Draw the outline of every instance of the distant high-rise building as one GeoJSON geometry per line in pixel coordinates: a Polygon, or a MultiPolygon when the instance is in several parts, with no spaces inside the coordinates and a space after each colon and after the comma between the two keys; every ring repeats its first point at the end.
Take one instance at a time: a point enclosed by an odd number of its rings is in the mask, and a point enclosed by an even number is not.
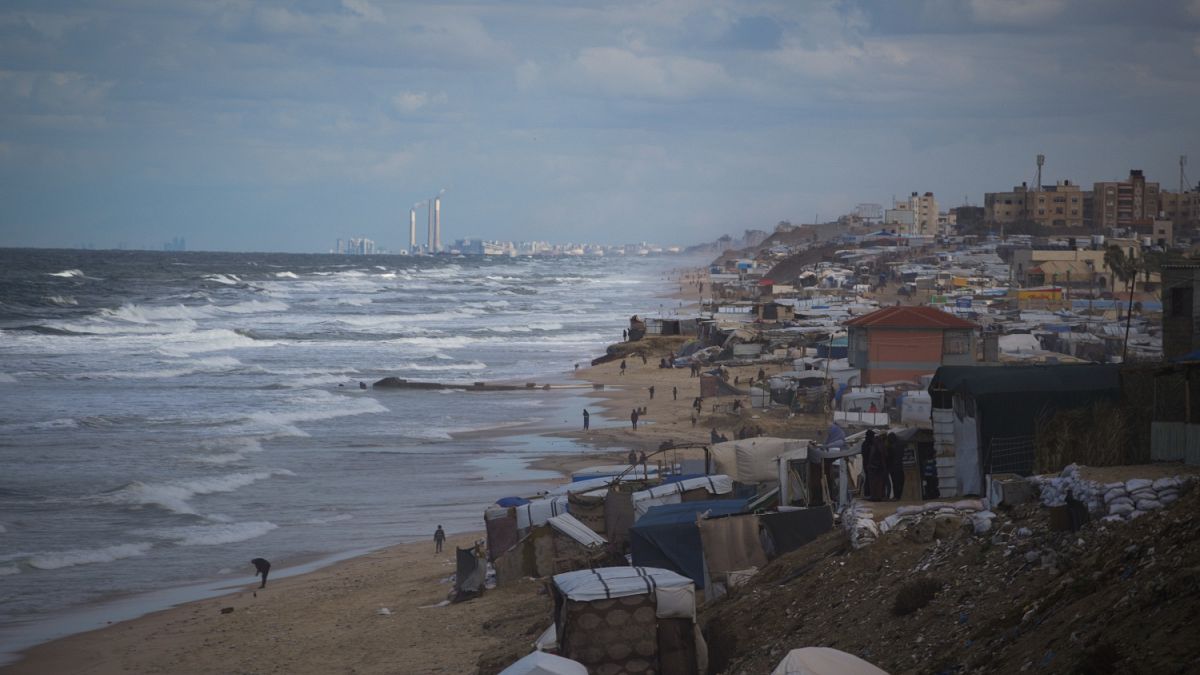
{"type": "Polygon", "coordinates": [[[884,224],[893,226],[899,235],[937,236],[944,233],[938,230],[938,207],[937,202],[932,192],[921,193],[913,191],[907,201],[896,201],[892,209],[887,209],[884,213],[884,224]]]}
{"type": "Polygon", "coordinates": [[[1023,222],[1032,222],[1048,228],[1060,229],[1081,228],[1085,225],[1085,205],[1088,195],[1077,185],[1068,180],[1062,180],[1053,185],[1043,185],[1040,190],[1030,189],[1024,182],[1009,192],[985,193],[984,220],[989,223],[1004,224],[1023,222]]]}
{"type": "Polygon", "coordinates": [[[1159,183],[1146,181],[1143,170],[1131,170],[1128,179],[1121,181],[1098,182],[1094,184],[1093,195],[1093,225],[1099,229],[1143,227],[1151,223],[1158,214],[1159,206],[1159,183]]]}

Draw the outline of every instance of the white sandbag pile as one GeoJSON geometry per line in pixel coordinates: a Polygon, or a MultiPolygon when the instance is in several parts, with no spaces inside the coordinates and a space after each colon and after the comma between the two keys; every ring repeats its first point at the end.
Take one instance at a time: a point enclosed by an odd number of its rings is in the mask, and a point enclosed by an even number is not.
{"type": "Polygon", "coordinates": [[[1122,482],[1114,482],[1103,485],[1103,503],[1107,515],[1102,519],[1111,522],[1137,518],[1149,512],[1165,508],[1179,499],[1180,495],[1192,487],[1196,481],[1196,475],[1187,475],[1162,478],[1156,480],[1144,479],[1133,479],[1122,482]]]}
{"type": "Polygon", "coordinates": [[[959,518],[964,524],[969,522],[975,534],[983,534],[991,530],[992,522],[996,516],[982,499],[965,499],[954,502],[929,502],[924,504],[898,507],[894,514],[884,519],[880,524],[880,531],[885,533],[894,529],[903,529],[928,516],[950,516],[959,518]]]}
{"type": "Polygon", "coordinates": [[[1040,498],[1043,505],[1050,507],[1064,504],[1069,490],[1075,499],[1085,503],[1092,514],[1103,517],[1103,521],[1112,522],[1133,519],[1168,506],[1175,501],[1197,481],[1196,475],[1189,475],[1161,478],[1157,480],[1138,478],[1104,484],[1083,479],[1077,464],[1067,466],[1057,477],[1035,476],[1030,478],[1041,490],[1040,498]]]}
{"type": "Polygon", "coordinates": [[[864,503],[858,500],[853,500],[841,514],[841,522],[847,533],[851,545],[856,550],[875,542],[881,533],[878,524],[875,522],[872,509],[864,503]]]}

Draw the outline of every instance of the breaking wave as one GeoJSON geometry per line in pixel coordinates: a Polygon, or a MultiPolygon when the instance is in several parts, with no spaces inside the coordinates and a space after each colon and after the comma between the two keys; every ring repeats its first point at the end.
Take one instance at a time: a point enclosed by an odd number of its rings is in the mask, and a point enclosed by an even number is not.
{"type": "Polygon", "coordinates": [[[145,483],[135,481],[113,491],[100,495],[97,500],[106,503],[136,507],[155,506],[176,513],[188,515],[200,515],[188,501],[194,496],[218,493],[230,492],[277,475],[290,476],[295,473],[284,469],[275,469],[268,471],[238,473],[177,483],[145,483]]]}
{"type": "Polygon", "coordinates": [[[276,524],[266,521],[252,521],[236,523],[220,523],[209,525],[202,525],[146,531],[145,534],[172,540],[180,546],[201,546],[231,544],[256,538],[278,528],[276,524]]]}
{"type": "Polygon", "coordinates": [[[118,560],[143,555],[152,548],[153,544],[146,542],[140,542],[93,549],[81,549],[39,554],[30,558],[27,562],[32,567],[43,570],[53,570],[80,565],[112,562],[118,560]]]}
{"type": "Polygon", "coordinates": [[[48,273],[48,276],[51,276],[63,278],[81,278],[85,276],[82,271],[78,269],[70,269],[54,273],[48,273]]]}

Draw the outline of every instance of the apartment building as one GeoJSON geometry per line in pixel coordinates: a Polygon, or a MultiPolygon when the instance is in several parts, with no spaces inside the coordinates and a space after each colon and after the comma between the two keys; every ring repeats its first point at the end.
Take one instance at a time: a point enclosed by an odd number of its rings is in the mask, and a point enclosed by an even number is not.
{"type": "Polygon", "coordinates": [[[1108,230],[1112,228],[1127,228],[1131,229],[1135,226],[1145,226],[1154,220],[1158,213],[1160,205],[1160,183],[1147,181],[1142,170],[1130,170],[1127,180],[1117,181],[1098,182],[1093,185],[1093,227],[1102,230],[1108,230]]]}
{"type": "Polygon", "coordinates": [[[1055,229],[1072,229],[1085,227],[1085,205],[1088,195],[1077,185],[1068,180],[1062,180],[1053,185],[1043,185],[1040,190],[1030,189],[1024,182],[1009,192],[985,193],[984,208],[986,222],[998,224],[1021,222],[1034,222],[1045,227],[1055,229]]]}

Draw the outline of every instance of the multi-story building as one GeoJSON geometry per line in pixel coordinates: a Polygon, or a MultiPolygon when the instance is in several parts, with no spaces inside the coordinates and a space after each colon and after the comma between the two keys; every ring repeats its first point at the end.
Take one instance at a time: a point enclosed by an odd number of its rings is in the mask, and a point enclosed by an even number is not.
{"type": "Polygon", "coordinates": [[[850,366],[861,369],[861,383],[866,384],[879,384],[896,381],[919,381],[920,376],[933,373],[942,365],[972,365],[976,360],[976,324],[932,307],[896,306],[881,309],[843,322],[848,334],[848,357],[850,366]]]}
{"type": "Polygon", "coordinates": [[[920,193],[913,191],[907,201],[896,201],[893,208],[885,211],[884,224],[896,226],[897,233],[901,235],[936,236],[945,233],[939,227],[939,215],[937,202],[932,192],[920,193]]]}
{"type": "Polygon", "coordinates": [[[1200,184],[1194,189],[1182,193],[1165,191],[1160,191],[1159,216],[1171,221],[1175,230],[1200,226],[1200,184]]]}
{"type": "Polygon", "coordinates": [[[1068,229],[1084,227],[1085,201],[1088,195],[1069,180],[1062,180],[1053,185],[1043,185],[1040,190],[1030,190],[1026,184],[1014,187],[1011,192],[985,193],[985,220],[990,223],[1000,224],[1020,222],[1033,222],[1050,229],[1068,229]]]}
{"type": "Polygon", "coordinates": [[[1159,183],[1146,181],[1143,170],[1130,170],[1130,177],[1122,181],[1098,182],[1094,184],[1093,195],[1093,226],[1104,231],[1113,228],[1123,228],[1132,229],[1135,225],[1146,226],[1157,216],[1160,205],[1159,200],[1160,194],[1159,183]]]}

